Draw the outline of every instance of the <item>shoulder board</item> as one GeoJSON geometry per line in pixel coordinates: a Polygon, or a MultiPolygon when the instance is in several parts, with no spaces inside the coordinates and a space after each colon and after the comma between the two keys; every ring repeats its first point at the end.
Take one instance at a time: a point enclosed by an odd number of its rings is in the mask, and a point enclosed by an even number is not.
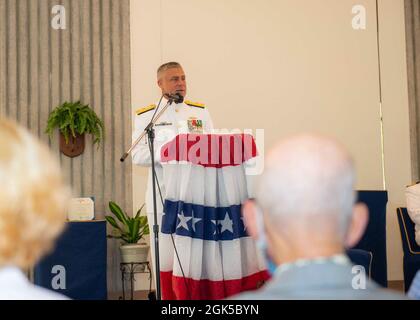
{"type": "Polygon", "coordinates": [[[184,103],[190,106],[197,107],[204,109],[205,107],[205,105],[201,103],[198,103],[187,100],[183,101],[186,102],[184,103]]]}
{"type": "Polygon", "coordinates": [[[137,110],[136,109],[136,114],[139,115],[143,114],[143,113],[147,112],[156,108],[156,106],[157,105],[153,104],[146,107],[142,108],[141,108],[137,110]]]}

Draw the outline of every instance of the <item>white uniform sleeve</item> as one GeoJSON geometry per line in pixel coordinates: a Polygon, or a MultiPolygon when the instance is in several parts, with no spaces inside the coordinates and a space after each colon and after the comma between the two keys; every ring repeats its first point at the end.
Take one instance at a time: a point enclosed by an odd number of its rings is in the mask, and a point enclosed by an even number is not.
{"type": "Polygon", "coordinates": [[[211,118],[210,113],[209,113],[207,108],[205,108],[204,111],[205,125],[204,132],[210,133],[214,128],[212,119],[211,118]]]}
{"type": "MultiPolygon", "coordinates": [[[[132,151],[132,160],[134,164],[142,166],[151,166],[151,160],[147,134],[141,140],[134,148],[132,151]]],[[[154,112],[153,110],[140,115],[136,115],[135,122],[135,129],[132,135],[132,141],[133,143],[143,132],[145,128],[149,123],[154,112]]],[[[155,163],[160,163],[160,148],[155,141],[154,148],[155,146],[155,163]]]]}

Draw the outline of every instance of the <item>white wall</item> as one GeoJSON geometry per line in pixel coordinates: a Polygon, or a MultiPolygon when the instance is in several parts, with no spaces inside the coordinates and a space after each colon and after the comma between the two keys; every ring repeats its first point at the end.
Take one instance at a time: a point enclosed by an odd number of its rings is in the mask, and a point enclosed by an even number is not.
{"type": "Polygon", "coordinates": [[[381,62],[384,134],[385,176],[389,199],[387,210],[387,240],[388,274],[389,280],[403,280],[402,263],[403,259],[401,239],[396,213],[396,208],[405,205],[404,187],[411,182],[410,144],[409,127],[408,100],[406,56],[404,10],[403,0],[381,0],[379,9],[380,33],[381,62]]]}
{"type": "MultiPolygon", "coordinates": [[[[358,172],[357,189],[371,190],[383,188],[379,107],[378,65],[376,39],[375,0],[357,1],[367,8],[367,30],[356,31],[351,28],[353,0],[212,0],[207,1],[185,0],[131,0],[132,99],[133,110],[156,102],[159,95],[155,81],[156,68],[162,63],[172,60],[182,62],[187,75],[189,99],[206,103],[218,128],[263,128],[265,132],[265,145],[268,150],[278,139],[295,132],[316,131],[334,135],[348,147],[354,157],[358,172]]],[[[389,280],[402,279],[400,240],[395,218],[395,207],[404,204],[402,186],[410,180],[408,120],[408,106],[406,89],[403,0],[380,0],[381,41],[383,77],[383,98],[386,177],[389,193],[388,232],[389,280]]],[[[147,170],[135,167],[133,175],[135,208],[144,201],[147,170]]]]}

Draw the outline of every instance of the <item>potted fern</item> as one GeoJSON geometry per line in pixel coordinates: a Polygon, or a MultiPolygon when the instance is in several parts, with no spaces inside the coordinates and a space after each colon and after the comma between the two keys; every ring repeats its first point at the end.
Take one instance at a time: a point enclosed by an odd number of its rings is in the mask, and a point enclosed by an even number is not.
{"type": "Polygon", "coordinates": [[[121,258],[122,262],[129,263],[139,263],[146,262],[148,257],[149,247],[145,242],[138,243],[144,236],[149,234],[149,228],[146,216],[142,216],[140,215],[144,205],[139,209],[134,217],[130,217],[126,212],[124,212],[115,202],[111,201],[109,203],[109,209],[115,217],[107,215],[105,217],[107,221],[113,228],[113,233],[107,237],[110,238],[114,238],[122,240],[122,243],[120,247],[121,258]]]}
{"type": "Polygon", "coordinates": [[[46,132],[51,137],[54,130],[58,128],[60,133],[60,150],[66,155],[70,157],[74,157],[83,153],[85,146],[85,133],[92,134],[93,136],[93,144],[98,144],[98,147],[103,138],[104,126],[102,121],[88,105],[84,105],[79,101],[74,102],[65,102],[52,110],[49,116],[47,124],[46,132]]]}

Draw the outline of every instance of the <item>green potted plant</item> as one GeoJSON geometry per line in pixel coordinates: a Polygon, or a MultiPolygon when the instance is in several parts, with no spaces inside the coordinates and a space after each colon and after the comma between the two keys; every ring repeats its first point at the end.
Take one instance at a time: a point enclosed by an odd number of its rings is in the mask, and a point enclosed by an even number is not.
{"type": "Polygon", "coordinates": [[[74,157],[83,153],[85,145],[85,133],[92,134],[93,136],[93,144],[99,144],[103,140],[104,126],[102,121],[88,105],[84,105],[79,101],[74,102],[65,102],[52,110],[48,118],[46,132],[51,137],[54,130],[58,128],[60,133],[60,150],[66,155],[70,157],[74,157]]]}
{"type": "Polygon", "coordinates": [[[113,228],[113,233],[107,237],[114,238],[122,240],[122,245],[120,246],[121,258],[122,262],[129,263],[139,263],[147,261],[149,246],[145,242],[139,243],[139,242],[144,236],[149,234],[149,228],[146,216],[140,215],[144,205],[139,209],[134,217],[131,217],[125,212],[114,202],[110,200],[109,204],[109,208],[115,217],[107,215],[105,217],[107,221],[113,228]]]}

